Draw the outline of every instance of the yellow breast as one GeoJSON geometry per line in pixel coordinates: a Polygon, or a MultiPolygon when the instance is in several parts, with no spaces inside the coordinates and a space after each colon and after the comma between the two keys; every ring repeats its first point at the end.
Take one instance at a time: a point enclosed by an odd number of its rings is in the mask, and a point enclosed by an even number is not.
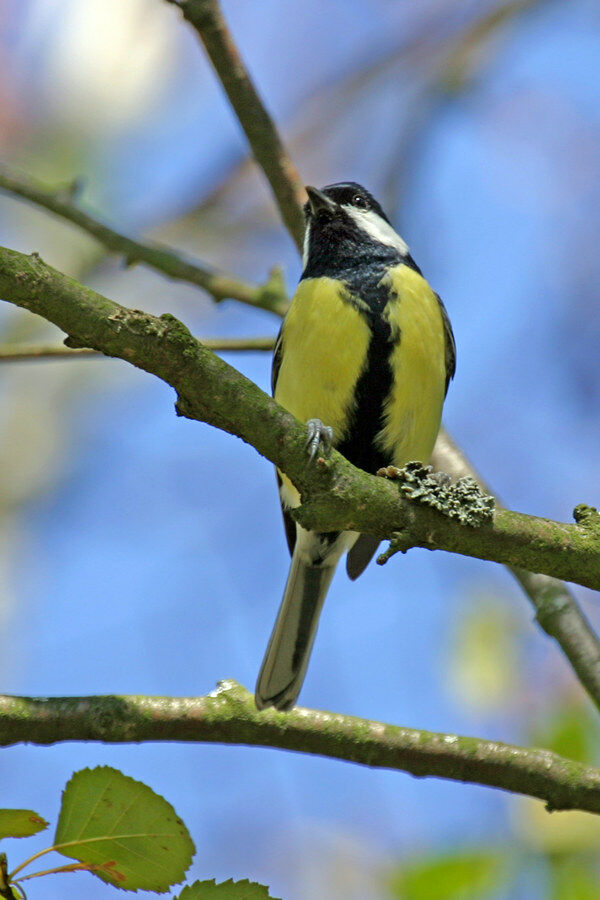
{"type": "Polygon", "coordinates": [[[391,269],[386,277],[393,295],[384,312],[394,332],[400,336],[392,352],[393,387],[385,409],[385,426],[378,436],[379,445],[390,454],[394,465],[400,467],[412,460],[428,461],[439,430],[445,391],[445,339],[442,317],[437,297],[423,277],[409,267],[402,265],[391,269]]]}
{"type": "Polygon", "coordinates": [[[344,300],[340,283],[333,279],[323,277],[301,280],[286,318],[283,332],[282,361],[274,394],[276,401],[303,422],[315,417],[333,428],[336,444],[345,436],[354,399],[354,388],[365,362],[370,339],[370,330],[367,322],[356,307],[344,300]]]}

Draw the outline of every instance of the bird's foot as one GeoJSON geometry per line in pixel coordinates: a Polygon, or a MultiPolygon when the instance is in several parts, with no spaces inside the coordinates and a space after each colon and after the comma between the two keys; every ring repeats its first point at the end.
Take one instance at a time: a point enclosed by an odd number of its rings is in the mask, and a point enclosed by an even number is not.
{"type": "Polygon", "coordinates": [[[314,418],[307,421],[307,440],[306,445],[309,456],[309,461],[313,462],[321,446],[327,455],[331,450],[333,443],[334,433],[332,428],[323,424],[320,419],[314,418]]]}

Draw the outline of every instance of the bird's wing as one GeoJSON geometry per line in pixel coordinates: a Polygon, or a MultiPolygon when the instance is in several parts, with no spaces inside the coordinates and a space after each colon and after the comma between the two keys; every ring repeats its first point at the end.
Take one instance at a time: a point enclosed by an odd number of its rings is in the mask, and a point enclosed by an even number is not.
{"type": "Polygon", "coordinates": [[[446,380],[445,389],[447,394],[450,381],[454,378],[456,367],[456,346],[452,328],[445,306],[439,295],[435,294],[439,303],[442,316],[445,342],[445,354],[446,380]]]}
{"type": "MultiPolygon", "coordinates": [[[[293,554],[297,533],[296,524],[288,509],[281,502],[281,507],[287,543],[290,553],[293,554]]],[[[278,471],[276,470],[277,483],[280,491],[281,489],[282,481],[278,471]]]]}
{"type": "MultiPolygon", "coordinates": [[[[274,395],[282,358],[282,340],[283,326],[282,324],[277,338],[274,350],[274,354],[272,363],[271,386],[272,392],[274,395]]],[[[296,524],[289,512],[282,504],[281,506],[286,538],[290,554],[293,554],[296,538],[296,524]]],[[[281,489],[282,482],[279,473],[276,473],[278,488],[281,489]]]]}
{"type": "Polygon", "coordinates": [[[282,357],[282,346],[283,324],[282,324],[275,343],[271,375],[271,387],[272,395],[274,395],[278,376],[281,365],[282,357]]]}

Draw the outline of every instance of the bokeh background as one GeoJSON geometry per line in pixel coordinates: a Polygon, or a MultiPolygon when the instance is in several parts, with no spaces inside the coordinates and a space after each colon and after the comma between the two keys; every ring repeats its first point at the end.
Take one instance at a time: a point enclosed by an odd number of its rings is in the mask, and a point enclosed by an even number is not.
{"type": "MultiPolygon", "coordinates": [[[[519,510],[569,521],[576,502],[598,503],[600,428],[600,255],[600,7],[592,0],[502,3],[431,0],[421,2],[226,0],[224,9],[241,50],[308,184],[353,179],[366,184],[382,201],[451,315],[458,346],[458,370],[445,407],[445,424],[506,504],[519,510]]],[[[289,564],[271,466],[240,441],[198,423],[175,417],[171,389],[120,361],[97,359],[0,364],[0,672],[5,692],[41,695],[104,693],[194,694],[207,692],[224,676],[253,687],[289,564]]],[[[75,744],[4,749],[0,766],[1,806],[31,807],[55,822],[61,789],[75,768],[112,764],[167,796],[189,827],[198,849],[189,878],[255,878],[284,900],[499,897],[589,900],[599,895],[598,820],[571,812],[547,816],[542,805],[493,791],[264,749],[182,745],[106,746],[75,744]]],[[[299,261],[202,49],[174,6],[160,0],[5,0],[0,5],[0,151],[3,161],[52,185],[82,179],[81,203],[124,232],[162,240],[199,259],[257,281],[281,263],[291,291],[300,273],[299,261]]],[[[549,747],[597,763],[599,734],[593,709],[556,647],[536,628],[529,603],[503,569],[457,556],[413,550],[351,584],[340,570],[330,593],[302,697],[303,704],[402,724],[549,747]]],[[[126,305],[178,315],[199,336],[275,335],[277,318],[230,301],[216,306],[197,289],[168,281],[140,267],[128,271],[78,230],[13,198],[0,197],[0,244],[32,252],[126,305]]],[[[39,319],[5,304],[0,317],[1,344],[60,341],[62,335],[39,319]]],[[[87,874],[29,882],[30,898],[108,898],[113,890],[87,874]]],[[[266,390],[271,366],[268,353],[226,357],[266,390]]],[[[5,841],[11,866],[48,842],[43,835],[27,842],[5,841]]],[[[586,615],[600,628],[598,596],[575,588],[586,615]]]]}

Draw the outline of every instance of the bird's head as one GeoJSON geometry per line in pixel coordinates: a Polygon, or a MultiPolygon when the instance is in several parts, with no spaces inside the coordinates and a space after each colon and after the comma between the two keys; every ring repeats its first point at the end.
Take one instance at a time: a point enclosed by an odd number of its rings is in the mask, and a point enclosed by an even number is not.
{"type": "Polygon", "coordinates": [[[381,206],[368,190],[353,181],[329,185],[321,189],[310,186],[306,187],[308,200],[304,207],[306,223],[303,258],[305,270],[311,262],[316,264],[324,255],[331,259],[331,255],[358,260],[370,257],[404,257],[408,255],[408,247],[392,226],[381,206]]]}

